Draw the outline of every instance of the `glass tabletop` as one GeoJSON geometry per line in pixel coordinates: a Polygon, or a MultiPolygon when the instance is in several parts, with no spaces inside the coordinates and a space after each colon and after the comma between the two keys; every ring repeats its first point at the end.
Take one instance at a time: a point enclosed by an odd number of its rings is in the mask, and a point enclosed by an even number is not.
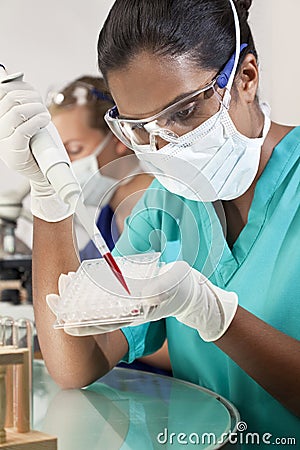
{"type": "Polygon", "coordinates": [[[117,449],[126,450],[177,449],[184,447],[203,449],[227,448],[230,444],[226,441],[229,432],[234,432],[239,419],[238,411],[230,402],[214,393],[195,385],[174,378],[126,368],[116,368],[93,384],[83,389],[61,390],[50,377],[43,362],[35,360],[33,371],[33,428],[58,437],[58,450],[113,450],[117,449]]]}

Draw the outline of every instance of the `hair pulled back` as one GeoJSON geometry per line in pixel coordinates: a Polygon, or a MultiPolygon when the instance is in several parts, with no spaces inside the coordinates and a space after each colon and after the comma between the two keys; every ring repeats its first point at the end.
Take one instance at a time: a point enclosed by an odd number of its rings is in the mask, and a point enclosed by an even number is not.
{"type": "MultiPolygon", "coordinates": [[[[98,60],[99,68],[106,80],[108,72],[126,67],[137,54],[142,51],[148,51],[161,56],[167,55],[175,57],[186,55],[194,63],[199,67],[206,70],[221,70],[235,50],[235,30],[233,14],[229,0],[116,0],[110,12],[100,33],[98,43],[98,60]]],[[[234,0],[240,22],[241,36],[241,43],[247,43],[248,45],[241,54],[240,63],[246,54],[250,52],[257,56],[250,28],[247,21],[248,13],[252,0],[234,0]]]]}

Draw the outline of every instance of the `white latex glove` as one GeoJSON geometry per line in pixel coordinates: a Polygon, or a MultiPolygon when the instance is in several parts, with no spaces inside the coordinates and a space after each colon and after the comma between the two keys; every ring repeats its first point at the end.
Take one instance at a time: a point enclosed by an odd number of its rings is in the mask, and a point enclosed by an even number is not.
{"type": "MultiPolygon", "coordinates": [[[[190,267],[186,262],[179,261],[174,263],[164,265],[159,271],[158,275],[147,283],[142,294],[142,298],[146,303],[156,298],[158,306],[151,307],[148,313],[143,316],[143,320],[135,321],[131,323],[117,323],[98,326],[92,326],[75,328],[65,327],[66,333],[78,336],[110,332],[128,325],[133,326],[171,316],[186,325],[197,330],[202,339],[209,342],[219,339],[228,329],[236,312],[238,304],[238,296],[233,292],[228,292],[214,285],[198,271],[190,267]]],[[[72,273],[67,276],[62,274],[59,280],[59,290],[60,296],[72,278],[72,273]]],[[[60,299],[58,295],[52,294],[46,297],[48,304],[55,313],[60,299]]],[[[123,301],[126,302],[126,296],[123,301]]]]}
{"type": "MultiPolygon", "coordinates": [[[[5,83],[0,83],[0,157],[8,167],[26,177],[30,180],[31,188],[31,206],[33,215],[50,222],[59,221],[70,215],[69,206],[64,203],[58,196],[50,184],[45,178],[33,156],[29,146],[30,140],[40,129],[46,127],[50,122],[50,115],[39,94],[26,82],[16,80],[5,83]]],[[[53,141],[57,142],[56,130],[52,124],[53,141]]],[[[66,150],[62,147],[60,150],[65,158],[66,150]]]]}
{"type": "Polygon", "coordinates": [[[145,320],[145,322],[156,320],[166,317],[172,316],[182,323],[192,328],[196,329],[203,340],[208,342],[217,340],[224,334],[230,325],[236,312],[238,304],[238,297],[236,293],[226,291],[216,286],[197,270],[192,268],[185,261],[177,261],[177,262],[164,265],[159,272],[159,276],[150,283],[145,289],[143,294],[148,296],[153,294],[159,298],[161,302],[159,306],[150,311],[145,320]]]}

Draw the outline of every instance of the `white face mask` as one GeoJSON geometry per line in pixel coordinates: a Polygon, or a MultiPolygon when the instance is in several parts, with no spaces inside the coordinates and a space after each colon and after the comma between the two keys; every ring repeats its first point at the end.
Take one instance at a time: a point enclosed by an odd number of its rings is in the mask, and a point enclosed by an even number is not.
{"type": "Polygon", "coordinates": [[[85,157],[72,162],[72,167],[75,175],[82,189],[84,200],[86,205],[104,207],[110,200],[118,184],[116,179],[111,177],[106,176],[100,173],[97,157],[104,149],[112,137],[110,132],[94,151],[91,155],[85,157]]]}
{"type": "Polygon", "coordinates": [[[230,117],[226,108],[222,106],[219,112],[195,129],[177,139],[176,143],[170,143],[159,150],[153,149],[149,146],[141,146],[135,145],[135,150],[138,158],[146,164],[150,170],[166,189],[176,194],[192,200],[205,202],[219,200],[230,200],[241,196],[252,184],[258,169],[262,145],[270,127],[270,118],[268,117],[266,105],[261,105],[264,116],[264,125],[262,137],[254,139],[249,138],[238,132],[230,117]]]}

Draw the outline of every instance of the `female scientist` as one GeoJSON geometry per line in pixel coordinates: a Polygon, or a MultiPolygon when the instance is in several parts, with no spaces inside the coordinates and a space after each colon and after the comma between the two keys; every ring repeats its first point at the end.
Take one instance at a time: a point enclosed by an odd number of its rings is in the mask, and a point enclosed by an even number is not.
{"type": "MultiPolygon", "coordinates": [[[[52,330],[53,316],[46,307],[45,296],[56,291],[59,275],[76,269],[78,264],[72,241],[72,218],[57,205],[55,218],[47,216],[46,202],[57,201],[49,187],[43,187],[43,197],[36,198],[37,173],[27,171],[33,187],[33,208],[35,223],[33,260],[35,313],[41,348],[50,373],[63,387],[78,387],[90,383],[110,369],[121,359],[128,361],[157,350],[167,336],[174,375],[218,392],[236,405],[251,432],[300,438],[300,325],[299,307],[300,289],[300,254],[297,249],[300,220],[299,164],[300,129],[270,123],[267,106],[260,104],[258,96],[258,72],[256,52],[247,19],[251,1],[209,0],[116,0],[99,36],[98,53],[99,65],[116,104],[107,114],[107,122],[116,135],[142,159],[157,178],[135,208],[117,245],[116,255],[161,250],[164,265],[159,276],[144,293],[159,296],[162,304],[151,311],[140,326],[120,329],[106,327],[109,332],[79,338],[52,330]],[[167,246],[178,248],[178,261],[169,260],[167,246]]],[[[12,151],[15,147],[28,149],[28,137],[50,120],[37,98],[31,108],[34,93],[30,87],[23,88],[23,103],[7,111],[15,97],[9,85],[1,88],[1,156],[12,167],[16,167],[12,151]],[[18,130],[14,141],[10,136],[12,128],[18,130]]]]}

